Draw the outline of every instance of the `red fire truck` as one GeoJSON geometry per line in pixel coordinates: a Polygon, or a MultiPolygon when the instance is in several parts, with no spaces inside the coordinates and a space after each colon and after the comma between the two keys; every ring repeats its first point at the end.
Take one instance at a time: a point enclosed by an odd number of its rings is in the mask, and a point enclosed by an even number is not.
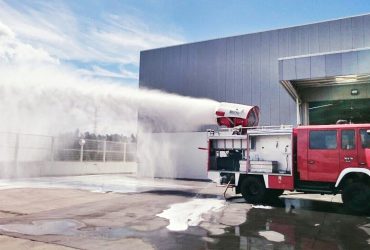
{"type": "Polygon", "coordinates": [[[370,211],[370,124],[349,124],[298,126],[294,128],[290,126],[257,127],[259,114],[257,107],[228,104],[224,104],[215,111],[218,124],[227,128],[208,131],[208,174],[209,178],[221,184],[235,187],[237,193],[241,193],[247,202],[254,203],[261,203],[269,199],[280,195],[286,190],[308,193],[331,194],[341,193],[345,207],[356,212],[370,211]]]}

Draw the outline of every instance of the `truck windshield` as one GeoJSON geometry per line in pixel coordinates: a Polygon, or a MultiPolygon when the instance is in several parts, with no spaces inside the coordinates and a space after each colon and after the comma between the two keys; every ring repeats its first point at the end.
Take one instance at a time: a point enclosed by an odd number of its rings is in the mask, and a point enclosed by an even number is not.
{"type": "Polygon", "coordinates": [[[370,137],[369,130],[361,129],[360,132],[362,147],[365,148],[370,148],[370,137]]]}

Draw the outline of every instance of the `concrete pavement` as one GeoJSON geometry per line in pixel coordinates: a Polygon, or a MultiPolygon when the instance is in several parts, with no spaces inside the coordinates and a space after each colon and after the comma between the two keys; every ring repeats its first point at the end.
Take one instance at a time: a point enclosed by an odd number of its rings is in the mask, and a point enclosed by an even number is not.
{"type": "Polygon", "coordinates": [[[231,249],[242,249],[248,246],[269,249],[319,249],[329,245],[331,249],[349,249],[349,245],[360,249],[368,247],[370,221],[367,217],[347,214],[343,209],[339,196],[310,196],[299,194],[285,194],[277,203],[264,206],[254,206],[244,203],[241,198],[224,201],[220,195],[223,190],[210,183],[204,182],[138,178],[128,175],[104,175],[102,176],[88,176],[26,179],[14,181],[0,180],[0,247],[6,249],[162,249],[218,249],[227,247],[231,249]],[[356,232],[353,242],[344,234],[356,232]],[[169,217],[160,216],[166,210],[169,217]],[[186,223],[186,230],[182,227],[186,223]]]}

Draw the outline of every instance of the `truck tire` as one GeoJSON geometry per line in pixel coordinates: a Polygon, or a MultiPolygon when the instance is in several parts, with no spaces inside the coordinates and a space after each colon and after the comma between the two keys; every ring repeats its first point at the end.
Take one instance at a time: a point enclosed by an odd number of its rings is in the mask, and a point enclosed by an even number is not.
{"type": "Polygon", "coordinates": [[[242,181],[241,186],[241,192],[243,197],[248,203],[252,203],[257,204],[264,202],[266,195],[266,189],[264,184],[261,178],[250,176],[248,176],[242,181]]]}
{"type": "Polygon", "coordinates": [[[268,189],[266,195],[266,197],[270,200],[275,200],[281,195],[284,193],[284,190],[278,189],[268,189]]]}
{"type": "Polygon", "coordinates": [[[358,213],[362,213],[369,212],[370,210],[370,186],[360,182],[350,183],[345,186],[342,192],[342,200],[346,209],[352,212],[358,213]]]}

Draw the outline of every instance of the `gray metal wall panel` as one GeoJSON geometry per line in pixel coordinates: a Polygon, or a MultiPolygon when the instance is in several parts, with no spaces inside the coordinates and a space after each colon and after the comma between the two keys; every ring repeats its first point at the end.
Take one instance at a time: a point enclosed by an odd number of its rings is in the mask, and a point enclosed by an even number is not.
{"type": "Polygon", "coordinates": [[[282,88],[281,84],[276,84],[276,82],[279,82],[279,68],[276,62],[279,57],[279,31],[271,31],[270,34],[269,48],[270,46],[269,55],[269,62],[270,66],[269,67],[270,70],[269,75],[269,79],[268,92],[270,96],[270,109],[266,111],[261,111],[263,116],[268,116],[269,114],[270,120],[270,124],[277,124],[280,119],[280,112],[279,108],[280,102],[280,95],[278,94],[282,88]]]}
{"type": "Polygon", "coordinates": [[[301,45],[299,42],[299,35],[300,27],[295,27],[287,29],[289,38],[289,55],[295,55],[299,52],[301,45]]]}
{"type": "Polygon", "coordinates": [[[181,52],[181,61],[180,68],[181,76],[177,77],[178,82],[174,83],[181,85],[177,87],[178,91],[178,92],[175,93],[181,93],[183,92],[182,89],[189,84],[189,76],[190,78],[189,69],[189,64],[188,60],[189,56],[189,46],[180,46],[181,52]]]}
{"type": "Polygon", "coordinates": [[[216,77],[214,73],[214,69],[216,64],[212,59],[216,57],[211,53],[214,49],[213,44],[207,44],[209,45],[202,44],[198,44],[198,63],[197,74],[198,78],[196,80],[196,84],[198,88],[197,91],[202,95],[198,97],[210,98],[217,95],[217,89],[212,88],[212,82],[216,82],[216,77]]]}
{"type": "MultiPolygon", "coordinates": [[[[271,125],[290,122],[295,120],[295,109],[294,102],[279,83],[279,71],[278,58],[319,53],[327,53],[339,50],[366,47],[370,47],[370,15],[362,16],[290,28],[282,29],[227,38],[147,51],[141,52],[140,73],[140,86],[160,89],[185,95],[200,97],[207,97],[221,101],[236,102],[260,105],[262,125],[271,125]]],[[[370,54],[366,52],[354,52],[341,55],[340,58],[329,57],[330,65],[338,65],[325,69],[325,56],[315,56],[310,58],[310,70],[303,65],[308,65],[307,59],[294,61],[294,71],[292,65],[281,68],[285,79],[286,75],[302,77],[311,77],[323,77],[326,73],[331,74],[339,73],[344,74],[349,74],[356,71],[356,57],[358,61],[358,71],[367,72],[370,66],[370,54]]]]}
{"type": "Polygon", "coordinates": [[[364,17],[363,15],[363,19],[364,35],[364,47],[370,47],[370,15],[365,15],[364,17]]]}
{"type": "Polygon", "coordinates": [[[210,89],[209,82],[210,69],[212,64],[213,63],[209,61],[209,53],[206,53],[210,50],[209,49],[207,45],[201,42],[198,46],[198,55],[199,57],[198,62],[197,73],[198,77],[196,83],[195,82],[197,89],[198,94],[197,97],[207,97],[209,96],[209,92],[208,90],[210,89]]]}
{"type": "Polygon", "coordinates": [[[217,68],[217,54],[213,52],[215,52],[217,48],[217,43],[214,41],[211,42],[213,43],[209,43],[206,48],[207,50],[207,56],[208,60],[203,66],[207,69],[205,69],[207,73],[206,79],[203,80],[207,81],[203,84],[206,84],[208,88],[207,90],[206,97],[210,98],[214,98],[218,94],[218,90],[216,84],[218,82],[217,73],[218,69],[217,68]]]}
{"type": "Polygon", "coordinates": [[[219,89],[218,96],[218,100],[226,101],[226,82],[226,64],[225,66],[227,52],[226,47],[226,41],[227,40],[223,39],[221,41],[220,39],[221,46],[218,47],[218,51],[219,55],[218,60],[219,65],[218,70],[218,79],[219,89]]]}
{"type": "Polygon", "coordinates": [[[352,26],[353,44],[353,48],[359,48],[364,47],[364,17],[362,16],[358,17],[356,17],[352,18],[352,26]]]}
{"type": "MultiPolygon", "coordinates": [[[[295,123],[295,116],[292,114],[295,113],[295,105],[287,91],[281,87],[279,93],[280,91],[280,105],[281,111],[285,111],[287,115],[280,114],[279,120],[281,125],[282,124],[290,124],[295,123]],[[293,118],[294,116],[294,120],[293,122],[293,118]]],[[[303,27],[293,27],[288,29],[287,28],[289,39],[289,51],[288,56],[294,56],[299,54],[302,49],[304,45],[299,43],[299,33],[302,28],[303,27]]],[[[296,66],[296,62],[294,58],[294,63],[293,61],[294,66],[291,70],[291,73],[293,73],[293,75],[297,76],[296,66]]]]}
{"type": "Polygon", "coordinates": [[[342,64],[341,60],[342,60],[341,54],[328,54],[330,55],[325,55],[325,68],[326,76],[330,76],[343,75],[342,72],[342,64]]]}
{"type": "Polygon", "coordinates": [[[279,52],[279,57],[288,57],[289,55],[289,30],[287,29],[281,29],[283,30],[278,30],[279,42],[278,40],[279,52]]]}
{"type": "Polygon", "coordinates": [[[357,74],[358,72],[358,53],[356,52],[348,52],[342,54],[342,68],[341,70],[343,75],[357,74]]]}
{"type": "Polygon", "coordinates": [[[198,70],[197,72],[198,64],[198,44],[194,44],[194,46],[189,46],[188,70],[189,78],[187,85],[182,87],[184,88],[181,94],[183,94],[191,96],[197,96],[198,93],[196,84],[199,82],[198,77],[198,70]]]}
{"type": "Polygon", "coordinates": [[[296,67],[296,71],[297,79],[309,79],[311,75],[311,64],[310,59],[309,57],[305,57],[303,58],[297,58],[295,61],[296,67]]]}
{"type": "MultiPolygon", "coordinates": [[[[261,79],[259,91],[260,91],[260,102],[259,106],[261,110],[266,110],[266,112],[269,112],[270,106],[270,96],[271,96],[270,92],[267,88],[269,85],[269,70],[270,72],[269,56],[270,50],[269,52],[270,45],[269,47],[270,34],[267,32],[263,32],[261,35],[261,65],[260,63],[261,71],[261,79]]],[[[270,116],[268,115],[264,115],[266,116],[261,116],[261,118],[260,122],[264,124],[270,124],[270,116]]]]}
{"type": "Polygon", "coordinates": [[[352,19],[350,18],[346,19],[344,19],[340,20],[341,28],[341,33],[340,31],[341,38],[342,50],[348,50],[353,48],[352,37],[352,19]]]}
{"type": "Polygon", "coordinates": [[[244,96],[243,103],[247,104],[251,102],[252,94],[252,59],[251,48],[252,44],[251,41],[250,36],[246,36],[242,38],[243,40],[243,73],[242,77],[243,81],[243,94],[244,96]]]}
{"type": "Polygon", "coordinates": [[[142,84],[147,85],[146,82],[147,82],[146,79],[148,73],[148,66],[146,66],[150,63],[146,59],[145,53],[140,52],[140,62],[139,66],[141,70],[139,72],[139,78],[142,84]],[[147,74],[144,74],[145,71],[147,74]]]}
{"type": "MultiPolygon", "coordinates": [[[[291,98],[286,99],[286,90],[284,89],[280,86],[278,93],[279,95],[279,103],[278,107],[279,113],[279,119],[274,122],[280,124],[284,123],[287,118],[290,114],[289,105],[289,101],[292,101],[291,98]]],[[[291,56],[290,51],[289,45],[290,37],[290,29],[282,29],[284,30],[279,30],[279,44],[278,42],[279,50],[279,57],[291,56]]],[[[291,72],[293,76],[294,74],[295,76],[295,69],[293,72],[292,66],[288,64],[286,66],[284,61],[283,68],[283,75],[289,75],[291,72]]],[[[293,60],[292,63],[294,63],[293,60]]]]}
{"type": "Polygon", "coordinates": [[[304,26],[297,30],[298,35],[298,39],[299,49],[296,53],[298,54],[305,55],[310,54],[310,26],[304,26]]]}
{"type": "Polygon", "coordinates": [[[287,80],[296,79],[297,79],[296,68],[296,61],[293,57],[293,59],[288,59],[283,61],[283,79],[287,80]]]}
{"type": "Polygon", "coordinates": [[[284,72],[283,68],[284,62],[283,64],[284,60],[279,60],[279,81],[285,80],[284,79],[284,72]]]}
{"type": "Polygon", "coordinates": [[[182,48],[183,47],[179,46],[174,48],[176,49],[173,51],[175,60],[174,63],[174,67],[175,67],[179,70],[175,71],[172,71],[171,74],[172,89],[173,89],[175,93],[179,92],[181,88],[184,84],[183,79],[184,79],[184,75],[182,69],[181,70],[182,60],[182,48]]]}
{"type": "Polygon", "coordinates": [[[330,23],[323,23],[318,26],[319,44],[319,51],[317,52],[326,52],[330,51],[330,23]]]}
{"type": "Polygon", "coordinates": [[[167,88],[169,92],[174,92],[173,83],[171,77],[172,72],[170,70],[166,70],[169,69],[171,67],[175,60],[173,50],[175,49],[172,47],[168,49],[167,52],[162,54],[163,58],[162,57],[163,71],[161,83],[169,83],[167,84],[166,85],[166,90],[167,88]]]}
{"type": "Polygon", "coordinates": [[[368,73],[368,72],[370,68],[370,51],[366,50],[365,51],[361,51],[357,52],[358,54],[358,67],[359,73],[368,73]]]}
{"type": "Polygon", "coordinates": [[[226,54],[227,58],[226,65],[226,85],[225,92],[226,100],[236,100],[235,89],[236,91],[235,80],[235,39],[233,38],[227,38],[226,41],[226,54]]]}
{"type": "Polygon", "coordinates": [[[155,86],[160,89],[161,89],[161,87],[159,79],[161,74],[163,73],[161,71],[162,67],[161,63],[162,64],[160,55],[159,51],[152,51],[152,52],[150,56],[152,60],[151,59],[150,72],[150,77],[149,82],[150,80],[150,87],[153,88],[155,86]]]}
{"type": "Polygon", "coordinates": [[[317,53],[320,51],[319,46],[319,25],[317,24],[313,24],[315,25],[310,25],[308,26],[309,32],[308,30],[309,38],[309,54],[317,53]]]}
{"type": "Polygon", "coordinates": [[[324,77],[325,75],[325,56],[313,56],[315,57],[311,57],[311,78],[317,78],[324,77]]]}
{"type": "Polygon", "coordinates": [[[250,104],[258,105],[259,106],[261,102],[260,96],[261,88],[261,51],[262,53],[261,46],[261,35],[262,34],[258,33],[257,34],[253,34],[251,40],[252,40],[251,53],[253,60],[251,67],[252,67],[251,75],[252,81],[251,96],[251,100],[250,104]]]}
{"type": "Polygon", "coordinates": [[[235,94],[235,100],[239,103],[244,103],[243,98],[243,40],[241,36],[235,38],[235,72],[234,70],[235,76],[235,86],[234,90],[235,94]]]}
{"type": "Polygon", "coordinates": [[[151,72],[152,72],[151,66],[153,63],[152,64],[152,59],[151,57],[152,51],[148,51],[147,53],[141,53],[140,58],[140,70],[139,75],[140,79],[140,83],[144,86],[150,87],[152,76],[151,72]]]}
{"type": "Polygon", "coordinates": [[[329,26],[330,48],[330,49],[334,51],[338,51],[341,50],[341,29],[341,24],[338,22],[330,22],[329,26]]]}

